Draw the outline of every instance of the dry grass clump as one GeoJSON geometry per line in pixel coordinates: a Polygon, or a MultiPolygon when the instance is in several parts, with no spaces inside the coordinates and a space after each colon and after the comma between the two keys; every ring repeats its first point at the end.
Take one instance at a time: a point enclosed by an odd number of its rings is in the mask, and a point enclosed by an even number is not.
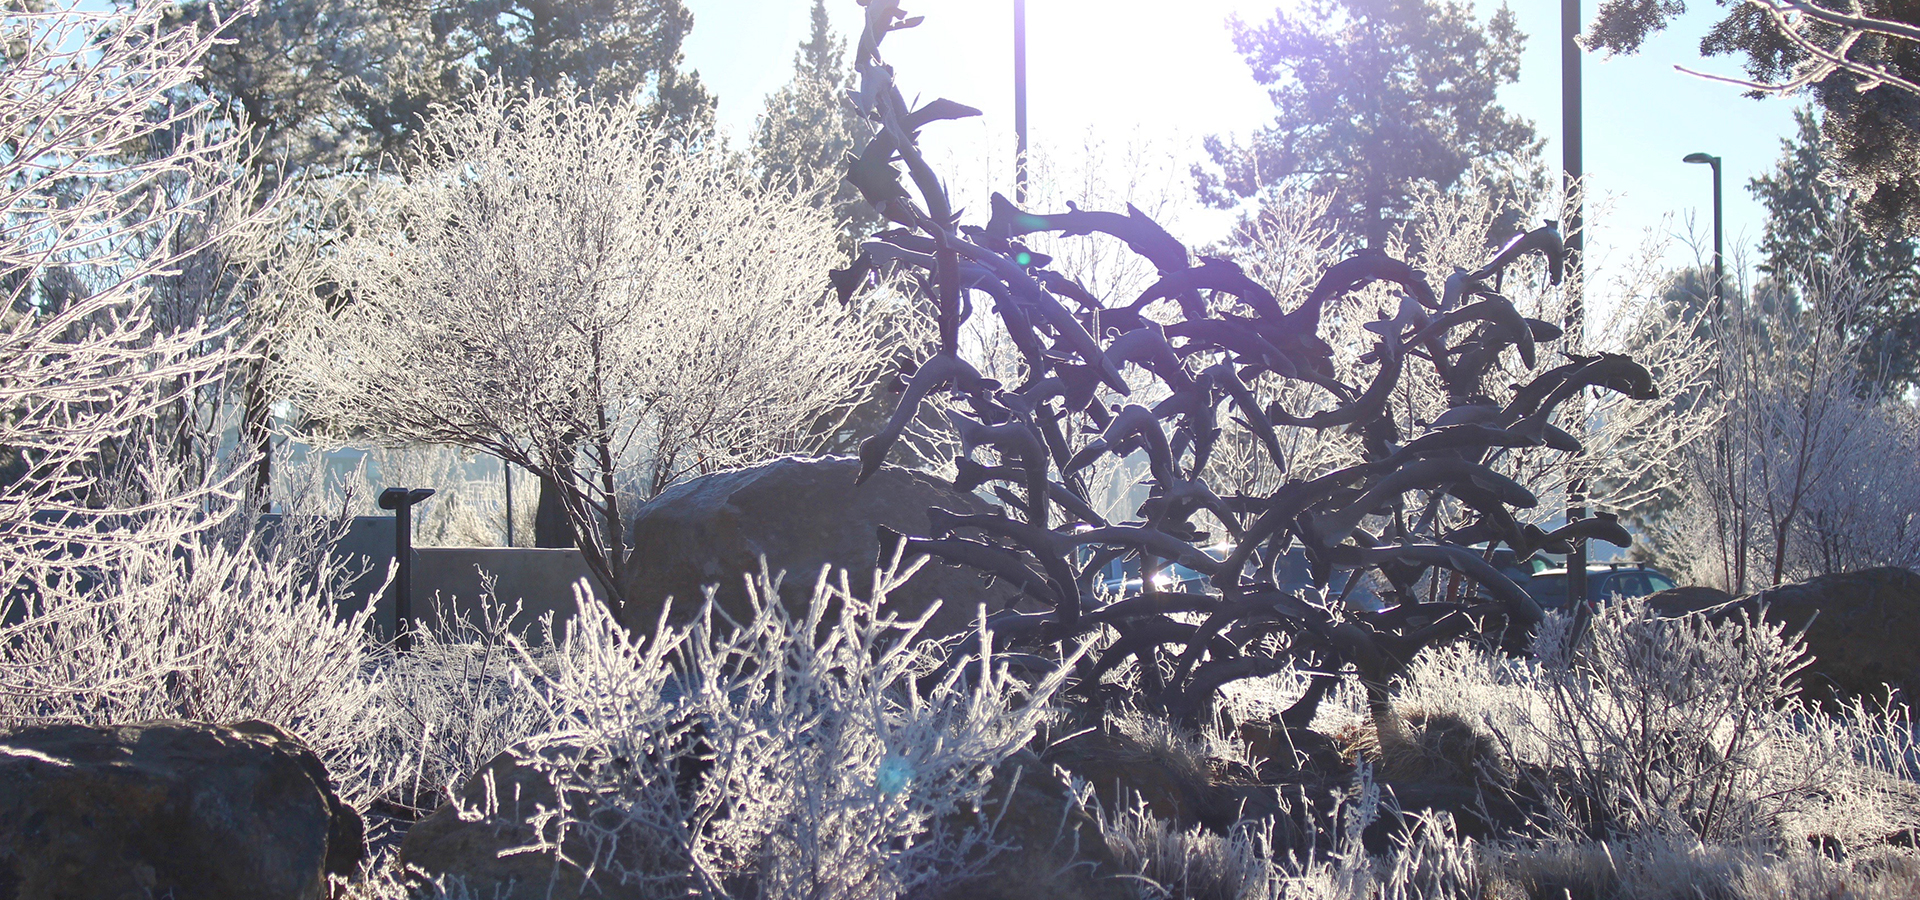
{"type": "Polygon", "coordinates": [[[1280,890],[1281,873],[1271,862],[1270,824],[1248,823],[1224,835],[1202,826],[1182,828],[1156,816],[1142,805],[1114,814],[1100,815],[1103,836],[1121,864],[1139,877],[1142,900],[1266,900],[1280,890]]]}
{"type": "Polygon", "coordinates": [[[1920,896],[1920,856],[1909,849],[1884,848],[1876,852],[1837,860],[1805,848],[1787,854],[1752,845],[1710,844],[1674,838],[1646,837],[1612,842],[1549,842],[1526,848],[1492,848],[1486,855],[1486,900],[1777,900],[1781,898],[1820,898],[1824,900],[1890,900],[1920,896]]]}
{"type": "Polygon", "coordinates": [[[1491,776],[1511,776],[1509,762],[1494,738],[1475,722],[1455,712],[1394,709],[1395,726],[1383,730],[1372,722],[1360,724],[1335,737],[1345,746],[1348,758],[1372,762],[1376,777],[1388,781],[1436,782],[1476,786],[1491,776]]]}

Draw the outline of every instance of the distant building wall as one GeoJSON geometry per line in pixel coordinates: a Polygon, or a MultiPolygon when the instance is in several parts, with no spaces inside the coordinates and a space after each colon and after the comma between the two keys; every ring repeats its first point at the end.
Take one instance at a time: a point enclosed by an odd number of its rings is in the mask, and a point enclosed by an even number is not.
{"type": "MultiPolygon", "coordinates": [[[[550,611],[558,624],[576,609],[571,586],[587,577],[598,597],[607,596],[603,586],[593,578],[578,550],[456,547],[417,547],[413,548],[412,605],[415,620],[432,627],[456,616],[478,624],[485,621],[489,612],[483,605],[483,571],[496,579],[492,605],[504,612],[518,602],[522,610],[508,624],[524,637],[540,641],[544,636],[537,624],[550,611]]],[[[394,516],[356,516],[331,551],[335,563],[359,574],[337,599],[342,616],[351,616],[372,605],[369,626],[380,639],[391,639],[397,631],[392,589],[384,590],[394,557],[396,532],[394,516]]],[[[263,517],[262,534],[267,541],[280,525],[278,516],[263,517]]]]}

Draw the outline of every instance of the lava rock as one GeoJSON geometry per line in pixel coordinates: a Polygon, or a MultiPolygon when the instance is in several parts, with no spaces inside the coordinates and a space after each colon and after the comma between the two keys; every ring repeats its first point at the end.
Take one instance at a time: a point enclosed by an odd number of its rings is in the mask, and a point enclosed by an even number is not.
{"type": "MultiPolygon", "coordinates": [[[[781,594],[789,612],[803,616],[823,564],[846,570],[854,594],[867,595],[881,550],[878,533],[880,525],[906,535],[925,536],[929,533],[928,509],[937,507],[958,513],[990,513],[997,508],[924,472],[885,465],[866,483],[855,486],[860,461],[849,457],[786,457],[753,467],[705,475],[669,489],[639,509],[630,537],[638,558],[621,588],[628,605],[621,616],[627,626],[646,633],[654,628],[669,597],[673,598],[672,622],[685,621],[698,608],[705,586],[714,585],[717,605],[739,621],[749,610],[742,573],[759,574],[763,557],[770,573],[786,572],[781,594]]],[[[882,612],[917,618],[936,598],[944,602],[922,635],[940,638],[972,629],[980,603],[997,612],[1018,595],[1016,591],[972,570],[929,560],[909,581],[894,590],[882,612]]]]}
{"type": "Polygon", "coordinates": [[[1920,632],[1920,574],[1899,567],[1878,567],[1847,573],[1823,576],[1751,594],[1731,601],[1712,602],[1720,592],[1701,589],[1689,597],[1676,591],[1661,592],[1648,599],[1654,610],[1666,616],[1701,611],[1716,620],[1753,614],[1764,605],[1766,620],[1784,625],[1789,635],[1804,632],[1804,642],[1812,659],[1799,676],[1804,694],[1817,702],[1836,708],[1858,698],[1877,704],[1887,699],[1889,687],[1899,694],[1894,700],[1910,703],[1920,700],[1920,645],[1912,637],[1920,632]]]}
{"type": "Polygon", "coordinates": [[[327,875],[355,873],[365,853],[362,820],[333,793],[321,761],[302,743],[269,724],[252,721],[230,726],[188,722],[150,722],[123,726],[39,725],[0,731],[0,897],[122,898],[153,897],[319,900],[327,895],[327,875]]]}

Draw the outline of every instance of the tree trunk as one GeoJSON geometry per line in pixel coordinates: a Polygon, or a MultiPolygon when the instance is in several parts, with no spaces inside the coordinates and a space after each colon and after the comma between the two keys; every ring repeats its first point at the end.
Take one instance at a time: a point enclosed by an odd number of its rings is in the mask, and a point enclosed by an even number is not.
{"type": "Polygon", "coordinates": [[[573,530],[558,486],[551,477],[541,477],[534,527],[534,547],[539,548],[574,548],[575,544],[573,530]]]}
{"type": "Polygon", "coordinates": [[[273,473],[272,462],[271,400],[265,387],[263,371],[265,364],[264,360],[255,362],[248,373],[239,432],[239,442],[252,450],[254,471],[249,490],[250,505],[262,513],[270,511],[273,473]]]}

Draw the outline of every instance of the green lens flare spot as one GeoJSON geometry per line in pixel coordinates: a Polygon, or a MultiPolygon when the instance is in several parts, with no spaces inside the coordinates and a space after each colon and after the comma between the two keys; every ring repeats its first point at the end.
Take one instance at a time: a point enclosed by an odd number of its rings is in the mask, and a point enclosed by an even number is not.
{"type": "Polygon", "coordinates": [[[1023,251],[1015,254],[1015,261],[1022,266],[1027,266],[1032,263],[1032,254],[1023,251]]]}
{"type": "Polygon", "coordinates": [[[1047,226],[1047,222],[1045,218],[1040,216],[1029,214],[1021,214],[1017,219],[1021,227],[1030,230],[1044,230],[1047,226]]]}

